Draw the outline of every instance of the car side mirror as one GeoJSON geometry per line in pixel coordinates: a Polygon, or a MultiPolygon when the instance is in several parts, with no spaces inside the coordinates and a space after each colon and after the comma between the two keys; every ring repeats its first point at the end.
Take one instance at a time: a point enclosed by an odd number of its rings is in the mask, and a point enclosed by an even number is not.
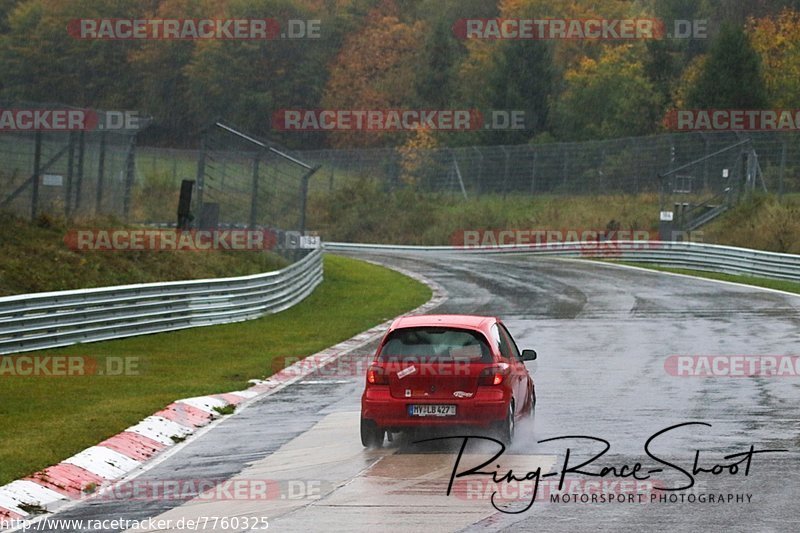
{"type": "Polygon", "coordinates": [[[525,361],[532,361],[537,359],[537,352],[531,349],[527,349],[522,351],[522,360],[525,361]]]}

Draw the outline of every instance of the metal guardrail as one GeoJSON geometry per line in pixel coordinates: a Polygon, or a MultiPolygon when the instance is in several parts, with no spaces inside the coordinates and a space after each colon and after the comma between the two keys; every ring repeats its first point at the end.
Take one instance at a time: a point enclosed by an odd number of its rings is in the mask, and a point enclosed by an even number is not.
{"type": "Polygon", "coordinates": [[[82,342],[92,342],[167,331],[248,320],[287,309],[307,297],[323,279],[322,250],[316,249],[299,261],[282,270],[243,277],[131,285],[18,295],[0,298],[0,354],[5,354],[70,345],[82,342]]]}
{"type": "Polygon", "coordinates": [[[654,264],[668,267],[693,269],[739,275],[746,275],[800,282],[800,255],[777,253],[710,244],[686,242],[636,241],[615,241],[595,242],[548,243],[523,245],[500,245],[493,247],[433,246],[411,246],[344,243],[329,242],[324,244],[324,249],[331,252],[342,251],[410,252],[475,254],[480,253],[527,253],[547,256],[595,259],[607,259],[654,264]]]}
{"type": "MultiPolygon", "coordinates": [[[[322,280],[322,250],[317,249],[296,263],[279,271],[235,278],[143,284],[20,295],[0,298],[0,355],[196,327],[248,320],[287,309],[306,298],[322,280]]],[[[324,250],[334,252],[358,251],[469,254],[524,253],[546,256],[597,259],[609,259],[800,282],[800,256],[701,243],[644,241],[609,241],[605,242],[555,243],[485,247],[382,245],[332,242],[324,244],[324,250]]]]}

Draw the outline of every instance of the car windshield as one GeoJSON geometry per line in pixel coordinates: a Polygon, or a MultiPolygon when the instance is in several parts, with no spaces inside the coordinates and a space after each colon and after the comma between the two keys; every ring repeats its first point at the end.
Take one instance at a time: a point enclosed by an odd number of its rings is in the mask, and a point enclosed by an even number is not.
{"type": "Polygon", "coordinates": [[[483,336],[479,333],[474,331],[452,328],[430,327],[417,327],[396,330],[390,334],[380,352],[379,359],[385,361],[446,362],[450,361],[467,362],[491,362],[491,352],[488,344],[483,336]]]}

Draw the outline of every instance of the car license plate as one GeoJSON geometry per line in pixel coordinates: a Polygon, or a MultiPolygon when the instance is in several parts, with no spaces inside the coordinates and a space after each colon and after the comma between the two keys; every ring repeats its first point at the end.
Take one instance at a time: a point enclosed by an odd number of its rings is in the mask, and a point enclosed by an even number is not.
{"type": "Polygon", "coordinates": [[[408,414],[411,416],[456,416],[456,405],[423,404],[408,405],[408,414]]]}

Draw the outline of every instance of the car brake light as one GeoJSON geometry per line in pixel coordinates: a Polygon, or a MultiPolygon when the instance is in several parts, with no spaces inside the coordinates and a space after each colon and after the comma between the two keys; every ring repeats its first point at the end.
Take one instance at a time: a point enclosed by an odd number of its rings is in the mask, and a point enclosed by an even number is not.
{"type": "Polygon", "coordinates": [[[502,383],[509,371],[509,368],[507,364],[501,364],[499,365],[492,366],[483,370],[479,376],[478,383],[479,386],[495,386],[502,383]]]}
{"type": "Polygon", "coordinates": [[[368,370],[367,375],[367,380],[368,384],[377,385],[384,385],[388,384],[388,376],[385,371],[382,367],[375,366],[371,366],[368,370]]]}

